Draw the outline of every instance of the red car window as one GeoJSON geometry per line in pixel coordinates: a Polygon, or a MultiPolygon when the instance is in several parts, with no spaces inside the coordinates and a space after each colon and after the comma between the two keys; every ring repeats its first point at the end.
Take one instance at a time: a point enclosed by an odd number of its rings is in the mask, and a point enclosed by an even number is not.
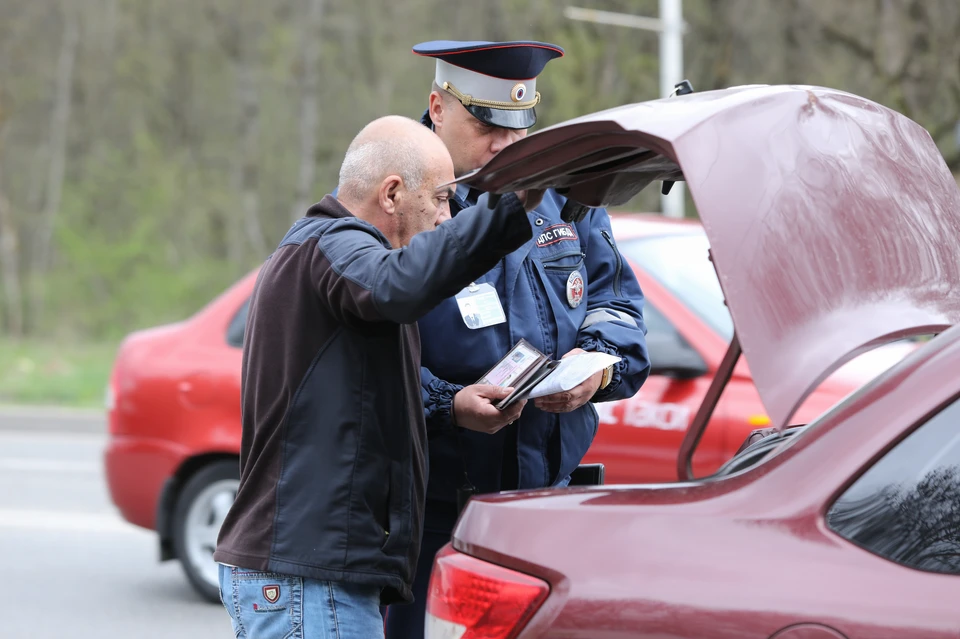
{"type": "Polygon", "coordinates": [[[620,241],[619,248],[627,258],[639,266],[666,288],[726,341],[731,340],[733,333],[733,323],[724,301],[722,290],[708,255],[709,244],[704,233],[697,233],[651,237],[620,241]]]}
{"type": "Polygon", "coordinates": [[[237,348],[241,348],[243,344],[243,339],[245,331],[245,326],[249,308],[249,297],[240,307],[232,319],[227,329],[226,340],[229,345],[237,348]]]}

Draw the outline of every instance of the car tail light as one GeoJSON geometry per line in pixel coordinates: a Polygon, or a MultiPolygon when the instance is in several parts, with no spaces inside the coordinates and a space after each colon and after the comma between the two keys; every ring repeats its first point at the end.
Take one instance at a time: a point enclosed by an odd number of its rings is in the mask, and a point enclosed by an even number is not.
{"type": "Polygon", "coordinates": [[[449,545],[437,555],[431,576],[427,600],[426,639],[514,639],[549,594],[549,585],[542,580],[465,555],[454,550],[449,545]]]}

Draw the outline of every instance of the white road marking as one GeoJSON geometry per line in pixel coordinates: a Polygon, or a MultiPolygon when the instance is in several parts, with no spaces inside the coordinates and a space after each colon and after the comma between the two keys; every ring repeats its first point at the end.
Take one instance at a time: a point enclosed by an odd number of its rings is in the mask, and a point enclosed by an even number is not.
{"type": "Polygon", "coordinates": [[[41,531],[60,531],[125,534],[152,534],[151,532],[123,521],[118,515],[76,512],[31,510],[0,509],[0,529],[15,529],[41,531]]]}
{"type": "Polygon", "coordinates": [[[23,418],[46,419],[55,418],[61,420],[102,421],[106,419],[106,413],[105,409],[83,408],[72,408],[53,406],[4,404],[0,404],[0,418],[23,418]]]}
{"type": "Polygon", "coordinates": [[[0,431],[0,447],[9,444],[19,444],[38,445],[56,443],[88,445],[102,447],[106,444],[107,438],[101,434],[86,433],[48,432],[38,431],[34,432],[14,431],[0,431]]]}
{"type": "Polygon", "coordinates": [[[31,458],[19,458],[0,458],[0,471],[59,473],[98,474],[102,469],[102,463],[67,461],[53,459],[31,458]]]}

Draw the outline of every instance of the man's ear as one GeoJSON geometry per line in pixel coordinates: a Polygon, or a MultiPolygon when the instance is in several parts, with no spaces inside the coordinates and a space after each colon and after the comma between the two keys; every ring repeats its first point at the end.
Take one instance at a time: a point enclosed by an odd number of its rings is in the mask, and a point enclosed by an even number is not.
{"type": "Polygon", "coordinates": [[[378,193],[378,202],[380,207],[383,212],[389,215],[394,215],[398,209],[403,192],[403,181],[401,177],[397,175],[388,175],[381,183],[378,193]]]}
{"type": "Polygon", "coordinates": [[[428,110],[430,119],[438,130],[442,125],[445,112],[444,111],[444,98],[439,92],[434,90],[430,93],[429,98],[428,110]]]}

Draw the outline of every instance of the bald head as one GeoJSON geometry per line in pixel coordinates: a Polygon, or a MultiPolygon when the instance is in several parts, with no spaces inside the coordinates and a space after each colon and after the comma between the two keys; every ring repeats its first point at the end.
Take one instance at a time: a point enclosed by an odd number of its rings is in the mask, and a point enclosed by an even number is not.
{"type": "Polygon", "coordinates": [[[383,231],[394,246],[405,245],[413,234],[430,229],[449,217],[447,201],[450,194],[448,189],[437,190],[438,185],[454,180],[452,161],[446,147],[437,135],[417,121],[399,116],[386,116],[373,121],[361,130],[349,146],[340,169],[338,199],[355,215],[372,223],[383,231]]]}
{"type": "Polygon", "coordinates": [[[388,175],[398,175],[409,190],[416,190],[422,186],[429,156],[441,151],[442,143],[432,131],[414,120],[400,116],[387,116],[375,120],[362,129],[349,146],[340,170],[338,192],[341,200],[354,202],[364,200],[388,175]]]}

